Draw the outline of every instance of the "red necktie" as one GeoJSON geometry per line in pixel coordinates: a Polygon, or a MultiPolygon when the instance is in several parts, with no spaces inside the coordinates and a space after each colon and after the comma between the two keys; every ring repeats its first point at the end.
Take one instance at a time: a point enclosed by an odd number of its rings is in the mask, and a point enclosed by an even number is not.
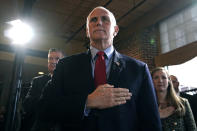
{"type": "Polygon", "coordinates": [[[104,55],[105,53],[103,51],[99,51],[97,54],[97,56],[98,56],[96,61],[95,64],[94,77],[95,87],[99,86],[97,85],[105,84],[107,83],[106,70],[105,60],[104,55]]]}

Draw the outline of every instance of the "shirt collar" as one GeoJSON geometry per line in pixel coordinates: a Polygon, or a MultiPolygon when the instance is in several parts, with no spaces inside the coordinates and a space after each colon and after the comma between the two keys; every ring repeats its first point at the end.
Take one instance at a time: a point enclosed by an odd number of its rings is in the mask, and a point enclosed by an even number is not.
{"type": "MultiPolygon", "coordinates": [[[[114,49],[113,45],[104,50],[105,53],[107,57],[107,59],[110,59],[113,54],[114,49]]],[[[92,59],[94,59],[96,55],[99,51],[99,50],[92,46],[90,46],[90,50],[92,55],[92,59]]]]}

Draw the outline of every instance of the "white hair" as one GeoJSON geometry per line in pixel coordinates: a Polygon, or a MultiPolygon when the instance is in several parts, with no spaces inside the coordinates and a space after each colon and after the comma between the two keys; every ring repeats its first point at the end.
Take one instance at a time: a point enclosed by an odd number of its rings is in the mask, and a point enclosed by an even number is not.
{"type": "Polygon", "coordinates": [[[89,20],[90,17],[93,12],[97,9],[102,9],[108,12],[109,14],[109,16],[111,20],[112,26],[116,26],[117,24],[116,25],[116,20],[114,14],[107,9],[101,6],[97,6],[99,7],[94,8],[89,14],[87,18],[86,24],[86,28],[88,28],[89,20]]]}

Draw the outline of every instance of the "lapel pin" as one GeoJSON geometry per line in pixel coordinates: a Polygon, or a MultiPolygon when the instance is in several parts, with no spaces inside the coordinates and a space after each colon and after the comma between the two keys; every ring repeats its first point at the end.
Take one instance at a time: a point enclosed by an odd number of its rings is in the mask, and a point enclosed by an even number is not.
{"type": "Polygon", "coordinates": [[[119,62],[115,62],[117,66],[120,66],[120,63],[119,62]]]}

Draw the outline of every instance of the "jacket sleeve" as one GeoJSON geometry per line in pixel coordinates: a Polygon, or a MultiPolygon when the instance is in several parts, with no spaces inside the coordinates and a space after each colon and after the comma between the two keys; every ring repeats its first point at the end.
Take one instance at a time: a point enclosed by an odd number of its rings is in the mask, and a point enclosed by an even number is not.
{"type": "Polygon", "coordinates": [[[143,78],[142,85],[139,91],[139,95],[138,108],[140,122],[141,124],[140,131],[161,131],[161,123],[159,115],[157,101],[155,92],[152,81],[152,78],[149,72],[147,65],[145,65],[144,68],[143,78]]]}
{"type": "Polygon", "coordinates": [[[68,67],[63,61],[59,61],[54,72],[52,79],[47,85],[44,90],[40,101],[41,108],[40,112],[41,119],[53,119],[59,121],[63,121],[69,123],[74,123],[83,119],[86,99],[88,94],[81,91],[76,92],[72,90],[72,86],[73,86],[70,81],[74,81],[75,80],[70,80],[69,75],[69,70],[72,69],[68,67]]]}
{"type": "Polygon", "coordinates": [[[190,107],[190,105],[187,99],[184,99],[185,111],[186,111],[185,114],[184,118],[185,126],[187,130],[188,131],[196,131],[196,126],[192,111],[190,107]]]}
{"type": "Polygon", "coordinates": [[[30,114],[34,112],[36,107],[37,107],[37,104],[40,96],[39,96],[40,94],[38,92],[39,88],[38,90],[39,87],[38,80],[34,78],[31,83],[31,85],[27,94],[24,100],[23,105],[23,106],[25,113],[29,114],[30,112],[30,114]]]}

